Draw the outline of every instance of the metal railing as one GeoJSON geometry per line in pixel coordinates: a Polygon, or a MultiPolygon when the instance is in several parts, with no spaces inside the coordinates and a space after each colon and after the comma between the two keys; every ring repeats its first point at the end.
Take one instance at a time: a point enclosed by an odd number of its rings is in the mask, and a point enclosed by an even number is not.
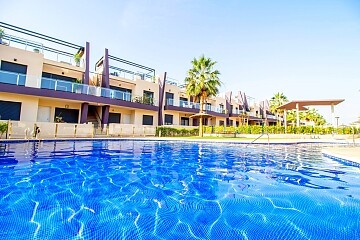
{"type": "Polygon", "coordinates": [[[266,131],[266,133],[263,133],[251,142],[246,145],[245,148],[252,144],[263,136],[266,135],[267,135],[268,139],[268,148],[270,146],[269,139],[269,135],[266,131]]]}
{"type": "MultiPolygon", "coordinates": [[[[44,58],[62,63],[65,63],[71,65],[77,66],[77,65],[74,59],[74,54],[76,53],[71,53],[63,51],[50,47],[45,46],[41,43],[30,40],[15,36],[7,34],[4,34],[3,39],[4,39],[3,44],[25,50],[44,54],[44,58]]],[[[81,61],[81,65],[83,66],[85,61],[81,61]]]]}
{"type": "Polygon", "coordinates": [[[170,106],[174,106],[174,99],[169,98],[167,99],[166,100],[166,105],[170,106]]]}
{"type": "Polygon", "coordinates": [[[3,83],[17,85],[21,86],[25,86],[26,80],[26,75],[24,74],[16,73],[0,70],[0,82],[3,83]]]}
{"type": "Polygon", "coordinates": [[[41,88],[45,89],[49,89],[58,91],[62,91],[90,95],[109,98],[122,100],[127,101],[131,101],[131,94],[127,92],[122,92],[122,91],[105,88],[89,85],[72,82],[54,79],[48,78],[43,78],[45,77],[41,78],[41,88]]]}

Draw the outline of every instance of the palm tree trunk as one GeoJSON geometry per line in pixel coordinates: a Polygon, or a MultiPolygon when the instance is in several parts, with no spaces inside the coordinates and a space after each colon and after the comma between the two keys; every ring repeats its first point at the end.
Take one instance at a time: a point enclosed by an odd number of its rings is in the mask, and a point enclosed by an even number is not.
{"type": "MultiPolygon", "coordinates": [[[[200,121],[199,124],[199,137],[203,137],[203,120],[202,116],[200,116],[199,121],[200,121]]],[[[199,113],[202,114],[204,113],[204,99],[202,95],[200,98],[200,109],[199,113]]]]}

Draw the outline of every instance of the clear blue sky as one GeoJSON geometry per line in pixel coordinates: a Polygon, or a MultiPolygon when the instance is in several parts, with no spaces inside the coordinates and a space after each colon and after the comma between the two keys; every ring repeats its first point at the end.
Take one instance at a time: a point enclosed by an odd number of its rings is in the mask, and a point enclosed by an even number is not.
{"type": "MultiPolygon", "coordinates": [[[[108,48],[111,55],[139,63],[156,69],[157,73],[168,72],[169,76],[180,81],[184,79],[191,60],[203,54],[218,62],[217,67],[221,74],[222,90],[244,91],[258,101],[269,99],[277,92],[283,92],[290,100],[344,98],[345,102],[335,108],[336,116],[340,116],[339,124],[353,122],[360,114],[360,0],[230,0],[224,1],[182,0],[74,1],[0,0],[0,20],[12,24],[78,44],[89,41],[91,45],[92,66],[103,53],[103,48],[108,48]]],[[[330,107],[317,109],[330,121],[330,107]]]]}

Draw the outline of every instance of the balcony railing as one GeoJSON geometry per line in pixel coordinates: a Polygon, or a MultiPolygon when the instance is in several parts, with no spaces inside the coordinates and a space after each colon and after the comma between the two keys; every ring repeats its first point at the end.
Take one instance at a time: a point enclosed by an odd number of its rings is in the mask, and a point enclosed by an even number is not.
{"type": "MultiPolygon", "coordinates": [[[[25,50],[44,54],[44,58],[62,63],[77,66],[77,65],[74,59],[74,55],[75,54],[56,49],[53,47],[44,46],[42,43],[23,38],[16,36],[5,34],[3,38],[4,39],[3,44],[25,50]]],[[[80,60],[81,67],[84,67],[84,63],[85,64],[83,59],[80,60]]]]}
{"type": "MultiPolygon", "coordinates": [[[[191,102],[189,101],[179,100],[179,102],[174,101],[174,99],[169,98],[167,99],[166,100],[166,105],[169,106],[176,106],[185,108],[200,109],[200,104],[198,103],[191,102]]],[[[216,107],[207,105],[203,108],[207,111],[211,111],[219,113],[224,113],[223,109],[216,107]]]]}
{"type": "Polygon", "coordinates": [[[9,72],[0,70],[0,82],[3,83],[17,85],[21,86],[25,86],[26,80],[26,75],[17,73],[9,72]]]}
{"type": "Polygon", "coordinates": [[[121,100],[126,101],[131,101],[151,105],[157,105],[157,102],[153,99],[148,98],[147,101],[139,101],[138,96],[133,99],[131,93],[105,88],[77,83],[54,79],[46,78],[43,77],[41,80],[41,88],[46,89],[76,93],[108,98],[121,100]]]}
{"type": "Polygon", "coordinates": [[[266,115],[267,119],[276,119],[276,116],[274,115],[270,115],[268,114],[266,115]]]}
{"type": "Polygon", "coordinates": [[[191,108],[200,109],[200,105],[201,104],[192,102],[181,100],[179,101],[179,105],[180,107],[191,108]]]}
{"type": "Polygon", "coordinates": [[[174,106],[174,99],[169,98],[167,99],[166,100],[166,105],[170,106],[174,106]]]}

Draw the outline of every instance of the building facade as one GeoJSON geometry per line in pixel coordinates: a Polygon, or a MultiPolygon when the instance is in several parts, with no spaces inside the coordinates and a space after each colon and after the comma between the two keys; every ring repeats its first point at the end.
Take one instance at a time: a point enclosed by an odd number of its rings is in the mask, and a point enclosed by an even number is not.
{"type": "MultiPolygon", "coordinates": [[[[0,23],[5,32],[0,41],[0,120],[11,120],[28,122],[91,123],[100,127],[111,123],[150,126],[168,125],[175,126],[199,126],[199,120],[190,116],[199,112],[199,104],[186,95],[184,86],[167,77],[167,73],[156,75],[155,69],[111,55],[107,48],[92,70],[90,64],[90,43],[86,42],[82,45],[75,44],[4,23],[0,23]]],[[[205,110],[211,117],[204,120],[204,124],[210,126],[238,126],[244,124],[275,124],[274,115],[269,112],[264,100],[261,104],[249,103],[249,97],[241,92],[229,92],[207,99],[205,110]]]]}

